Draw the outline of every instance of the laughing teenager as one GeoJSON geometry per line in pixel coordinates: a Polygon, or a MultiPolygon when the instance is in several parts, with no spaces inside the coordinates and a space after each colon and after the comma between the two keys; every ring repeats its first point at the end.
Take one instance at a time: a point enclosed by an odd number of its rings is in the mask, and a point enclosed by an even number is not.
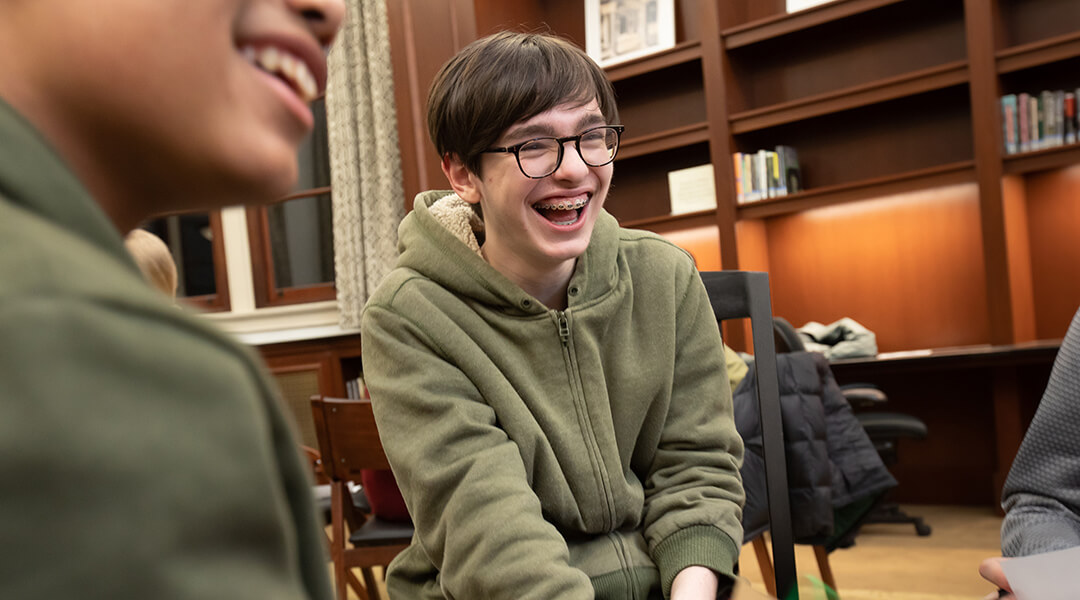
{"type": "Polygon", "coordinates": [[[416,527],[416,537],[388,569],[388,588],[393,598],[580,599],[726,598],[742,537],[740,522],[743,493],[738,471],[744,449],[735,428],[720,335],[701,280],[688,254],[652,233],[622,229],[605,210],[622,129],[610,84],[595,63],[573,45],[546,35],[502,33],[472,43],[442,68],[429,95],[428,126],[452,190],[421,193],[399,230],[400,261],[366,306],[362,328],[365,373],[384,445],[416,527]]]}

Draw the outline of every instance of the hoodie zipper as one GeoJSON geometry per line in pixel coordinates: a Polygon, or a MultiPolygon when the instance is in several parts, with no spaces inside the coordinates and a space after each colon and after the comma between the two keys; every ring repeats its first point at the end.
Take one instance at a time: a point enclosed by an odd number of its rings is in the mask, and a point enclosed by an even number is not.
{"type": "Polygon", "coordinates": [[[602,460],[599,447],[584,398],[583,388],[577,364],[574,356],[569,347],[570,339],[570,330],[566,311],[554,311],[555,317],[558,327],[558,334],[563,347],[564,360],[568,373],[570,384],[571,397],[577,410],[580,425],[590,460],[597,476],[598,482],[604,501],[604,528],[609,530],[613,527],[614,517],[613,501],[605,467],[602,460]]]}

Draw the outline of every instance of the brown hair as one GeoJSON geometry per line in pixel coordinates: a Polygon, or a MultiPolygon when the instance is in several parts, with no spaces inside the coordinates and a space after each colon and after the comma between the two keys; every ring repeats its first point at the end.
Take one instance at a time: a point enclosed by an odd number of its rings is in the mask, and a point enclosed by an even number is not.
{"type": "Polygon", "coordinates": [[[178,283],[177,269],[167,245],[159,238],[153,234],[142,229],[135,229],[128,234],[125,239],[125,246],[148,283],[171,297],[175,297],[178,283]]]}
{"type": "Polygon", "coordinates": [[[480,156],[482,151],[492,146],[511,125],[568,102],[585,104],[595,99],[607,123],[618,124],[618,114],[612,86],[601,69],[579,48],[561,38],[539,33],[500,32],[471,43],[444,65],[434,80],[428,99],[428,129],[439,155],[455,154],[472,173],[480,174],[480,156]]]}

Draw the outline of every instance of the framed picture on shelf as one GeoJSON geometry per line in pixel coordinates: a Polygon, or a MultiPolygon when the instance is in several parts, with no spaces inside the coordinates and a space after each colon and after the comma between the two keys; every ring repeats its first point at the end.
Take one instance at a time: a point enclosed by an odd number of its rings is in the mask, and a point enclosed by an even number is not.
{"type": "Polygon", "coordinates": [[[585,0],[586,36],[586,51],[602,68],[657,52],[675,46],[674,0],[585,0]]]}

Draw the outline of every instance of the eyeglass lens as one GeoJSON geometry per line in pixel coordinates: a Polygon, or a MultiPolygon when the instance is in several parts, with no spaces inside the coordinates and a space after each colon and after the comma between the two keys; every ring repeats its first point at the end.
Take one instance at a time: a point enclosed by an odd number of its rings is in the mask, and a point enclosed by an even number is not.
{"type": "MultiPolygon", "coordinates": [[[[518,161],[523,172],[530,177],[542,177],[553,173],[558,167],[561,161],[561,146],[556,138],[539,138],[521,146],[518,152],[518,161]]],[[[583,161],[590,166],[603,166],[612,161],[617,150],[619,137],[616,129],[609,127],[598,127],[585,132],[580,137],[580,141],[575,145],[583,161]]]]}

